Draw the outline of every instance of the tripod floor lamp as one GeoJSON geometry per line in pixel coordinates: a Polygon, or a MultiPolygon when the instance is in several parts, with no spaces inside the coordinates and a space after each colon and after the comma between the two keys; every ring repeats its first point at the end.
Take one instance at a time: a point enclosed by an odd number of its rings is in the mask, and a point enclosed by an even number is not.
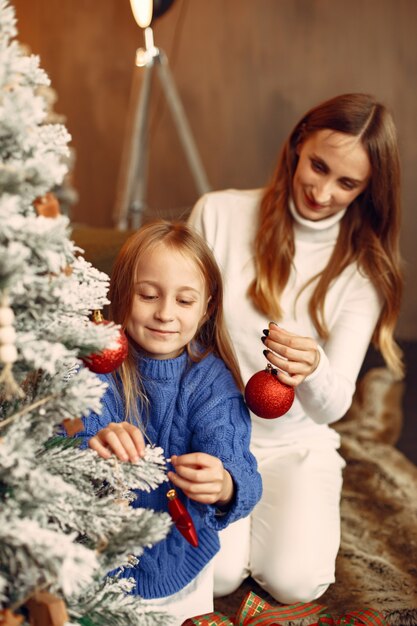
{"type": "Polygon", "coordinates": [[[154,45],[153,31],[150,25],[152,20],[154,0],[130,0],[133,14],[138,25],[144,29],[145,47],[137,50],[127,125],[117,188],[114,221],[118,229],[123,230],[130,228],[135,229],[140,226],[146,206],[149,130],[149,119],[153,74],[157,75],[169,108],[199,195],[209,191],[210,187],[180,98],[165,53],[154,45]]]}

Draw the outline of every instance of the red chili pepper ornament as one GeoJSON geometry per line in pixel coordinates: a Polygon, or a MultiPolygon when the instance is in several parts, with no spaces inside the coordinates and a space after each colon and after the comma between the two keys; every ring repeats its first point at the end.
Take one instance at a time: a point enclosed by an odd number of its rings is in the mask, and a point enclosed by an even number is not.
{"type": "Polygon", "coordinates": [[[178,497],[175,489],[171,489],[167,492],[168,504],[168,510],[173,521],[176,527],[186,540],[194,547],[198,547],[199,543],[197,533],[192,519],[190,515],[179,498],[178,497]]]}

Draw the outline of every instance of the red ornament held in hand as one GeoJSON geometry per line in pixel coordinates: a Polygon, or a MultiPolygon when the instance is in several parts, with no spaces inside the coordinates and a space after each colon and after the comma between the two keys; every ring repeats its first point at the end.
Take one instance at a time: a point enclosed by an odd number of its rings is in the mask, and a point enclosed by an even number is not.
{"type": "Polygon", "coordinates": [[[181,501],[178,497],[175,489],[171,489],[167,492],[168,504],[168,510],[172,519],[174,522],[176,527],[183,536],[192,546],[197,547],[199,545],[197,533],[192,518],[181,501]]]}
{"type": "MultiPolygon", "coordinates": [[[[119,367],[123,362],[127,356],[128,352],[128,343],[127,338],[123,330],[120,331],[119,337],[111,348],[107,348],[98,353],[88,355],[82,359],[85,364],[92,372],[96,373],[105,374],[111,372],[119,367]]],[[[100,324],[107,324],[110,322],[104,319],[100,311],[94,311],[93,316],[93,322],[100,324]]]]}
{"type": "Polygon", "coordinates": [[[267,419],[272,419],[277,418],[285,414],[291,407],[293,403],[295,395],[294,388],[283,383],[277,378],[276,369],[275,371],[269,363],[265,369],[254,374],[247,383],[245,389],[245,400],[248,407],[251,411],[259,417],[267,419]]]}

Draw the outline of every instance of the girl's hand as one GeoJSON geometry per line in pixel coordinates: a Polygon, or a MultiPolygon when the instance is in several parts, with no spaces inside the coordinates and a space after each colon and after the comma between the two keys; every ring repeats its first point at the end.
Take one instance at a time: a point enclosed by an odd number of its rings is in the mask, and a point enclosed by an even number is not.
{"type": "Polygon", "coordinates": [[[266,347],[265,356],[272,366],[278,369],[278,378],[285,384],[295,387],[305,380],[306,377],[315,371],[319,363],[320,355],[317,344],[312,338],[299,336],[283,329],[271,321],[267,335],[263,342],[266,347]]]}
{"type": "Polygon", "coordinates": [[[187,497],[200,503],[226,505],[231,501],[234,493],[234,488],[232,478],[219,459],[206,453],[197,452],[176,456],[171,456],[171,462],[175,471],[168,472],[168,478],[175,486],[180,488],[187,497]]]}
{"type": "Polygon", "coordinates": [[[145,450],[145,444],[143,436],[139,429],[131,423],[127,422],[115,423],[111,422],[107,427],[102,429],[93,437],[88,442],[89,447],[96,451],[100,456],[106,459],[110,458],[113,453],[122,461],[129,461],[134,463],[144,456],[145,450]]]}

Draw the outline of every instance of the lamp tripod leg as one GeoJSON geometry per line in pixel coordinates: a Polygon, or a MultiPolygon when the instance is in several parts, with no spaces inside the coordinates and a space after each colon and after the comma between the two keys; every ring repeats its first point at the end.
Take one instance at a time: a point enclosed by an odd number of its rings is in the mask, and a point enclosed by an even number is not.
{"type": "Polygon", "coordinates": [[[146,207],[145,201],[147,181],[148,139],[149,113],[153,70],[154,65],[152,61],[144,67],[143,78],[141,68],[135,68],[125,141],[121,162],[115,205],[115,220],[119,230],[126,230],[129,225],[133,228],[138,228],[144,211],[146,207]],[[141,94],[138,100],[139,89],[141,94]]]}
{"type": "Polygon", "coordinates": [[[176,129],[184,150],[198,193],[202,195],[211,189],[203,166],[198,151],[165,54],[156,48],[157,52],[144,67],[144,73],[142,82],[138,66],[135,70],[127,123],[127,128],[122,156],[116,196],[114,219],[119,230],[126,230],[129,226],[134,229],[139,228],[146,205],[148,158],[150,103],[153,72],[153,68],[156,67],[162,89],[171,112],[176,129]]]}
{"type": "Polygon", "coordinates": [[[166,55],[160,49],[157,61],[158,75],[178,133],[180,139],[199,194],[201,195],[207,192],[211,189],[201,160],[182,104],[170,69],[166,55]]]}

